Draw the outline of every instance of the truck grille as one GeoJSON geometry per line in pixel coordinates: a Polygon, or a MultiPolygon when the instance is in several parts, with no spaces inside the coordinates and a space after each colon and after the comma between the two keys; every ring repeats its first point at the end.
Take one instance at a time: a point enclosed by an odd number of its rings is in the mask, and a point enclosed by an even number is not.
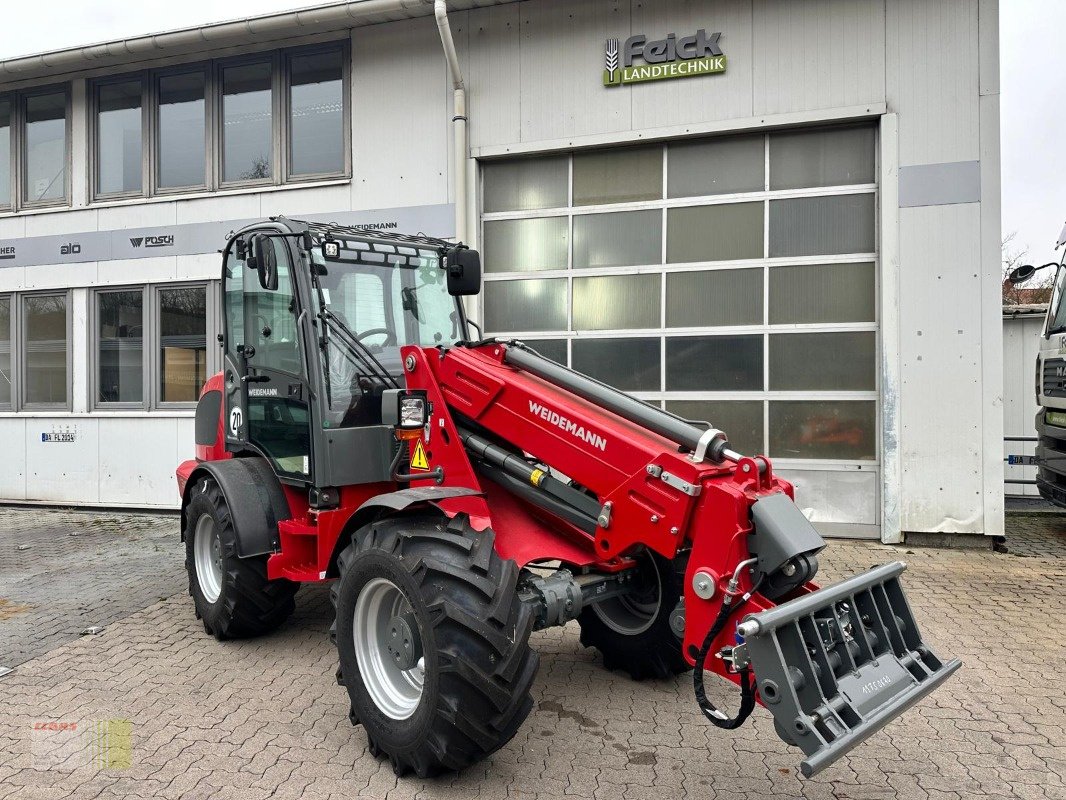
{"type": "Polygon", "coordinates": [[[1042,395],[1052,397],[1066,397],[1066,359],[1060,358],[1053,358],[1044,360],[1042,384],[1042,395]]]}

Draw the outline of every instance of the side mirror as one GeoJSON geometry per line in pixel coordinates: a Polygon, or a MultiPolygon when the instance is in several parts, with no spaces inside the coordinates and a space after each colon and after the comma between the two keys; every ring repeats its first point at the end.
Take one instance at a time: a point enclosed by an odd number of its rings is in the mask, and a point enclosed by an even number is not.
{"type": "Polygon", "coordinates": [[[465,296],[476,295],[480,292],[481,284],[481,267],[480,256],[478,252],[461,245],[456,245],[447,250],[444,257],[444,266],[446,271],[448,293],[452,296],[465,296]]]}
{"type": "Polygon", "coordinates": [[[1030,279],[1038,269],[1032,265],[1022,265],[1011,271],[1008,276],[1008,282],[1013,285],[1021,284],[1030,279]]]}
{"type": "Polygon", "coordinates": [[[249,266],[257,270],[260,286],[267,291],[275,291],[278,287],[278,269],[276,251],[274,245],[269,236],[262,234],[257,234],[252,236],[252,253],[249,266]]]}

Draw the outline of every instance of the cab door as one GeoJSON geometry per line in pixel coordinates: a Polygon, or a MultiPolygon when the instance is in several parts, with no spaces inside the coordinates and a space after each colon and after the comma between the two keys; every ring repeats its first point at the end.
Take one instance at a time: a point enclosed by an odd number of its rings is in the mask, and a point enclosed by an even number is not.
{"type": "Polygon", "coordinates": [[[238,448],[250,446],[269,459],[279,476],[308,481],[311,477],[311,451],[309,395],[298,332],[299,303],[288,241],[276,236],[265,237],[264,245],[273,249],[277,265],[277,289],[261,287],[258,273],[247,265],[252,249],[251,235],[246,234],[229,251],[226,262],[225,287],[226,434],[228,443],[238,448]]]}

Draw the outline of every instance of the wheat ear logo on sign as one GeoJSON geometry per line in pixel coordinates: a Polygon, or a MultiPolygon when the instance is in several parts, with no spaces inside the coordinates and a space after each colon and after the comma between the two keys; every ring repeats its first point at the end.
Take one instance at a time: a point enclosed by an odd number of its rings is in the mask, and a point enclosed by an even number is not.
{"type": "Polygon", "coordinates": [[[605,48],[605,69],[606,71],[604,85],[612,85],[618,83],[620,78],[618,73],[619,61],[619,39],[612,38],[607,40],[605,48]]]}

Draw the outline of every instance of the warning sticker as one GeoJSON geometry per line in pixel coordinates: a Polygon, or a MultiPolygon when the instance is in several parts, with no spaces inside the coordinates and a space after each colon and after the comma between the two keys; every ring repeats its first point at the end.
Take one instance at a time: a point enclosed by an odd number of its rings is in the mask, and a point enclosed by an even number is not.
{"type": "Polygon", "coordinates": [[[412,470],[419,470],[428,471],[430,468],[421,439],[417,439],[411,459],[410,466],[412,470]]]}

